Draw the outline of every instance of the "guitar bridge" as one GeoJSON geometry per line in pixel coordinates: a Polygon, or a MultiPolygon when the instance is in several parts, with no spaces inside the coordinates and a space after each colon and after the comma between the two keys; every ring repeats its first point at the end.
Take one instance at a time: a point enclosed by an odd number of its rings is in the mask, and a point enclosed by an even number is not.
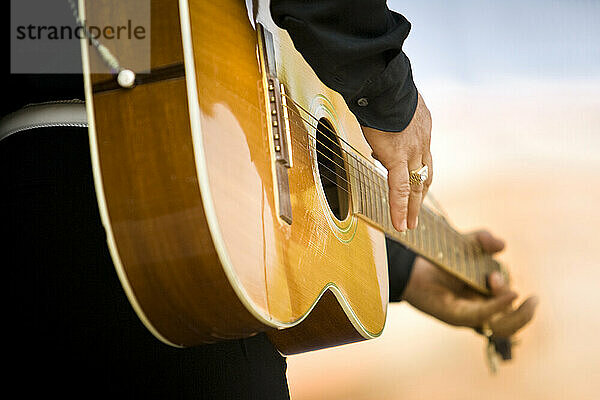
{"type": "Polygon", "coordinates": [[[288,112],[287,107],[287,100],[285,96],[285,86],[275,77],[268,77],[268,83],[269,97],[271,109],[270,114],[273,138],[273,149],[276,156],[276,161],[282,164],[288,168],[292,168],[291,147],[291,137],[288,112]]]}
{"type": "Polygon", "coordinates": [[[275,157],[276,193],[278,200],[278,214],[281,219],[289,224],[292,224],[292,211],[289,187],[288,169],[293,166],[292,157],[291,136],[285,87],[279,80],[277,76],[275,53],[272,34],[260,24],[258,26],[260,55],[264,65],[264,72],[266,79],[269,103],[269,131],[272,136],[273,150],[275,157]]]}

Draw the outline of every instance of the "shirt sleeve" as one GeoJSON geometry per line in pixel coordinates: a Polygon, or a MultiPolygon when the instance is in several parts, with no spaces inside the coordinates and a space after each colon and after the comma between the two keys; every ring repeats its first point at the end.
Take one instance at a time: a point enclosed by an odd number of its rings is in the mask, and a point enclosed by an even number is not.
{"type": "Polygon", "coordinates": [[[410,61],[401,49],[412,25],[403,16],[388,9],[385,0],[271,0],[270,7],[274,22],[289,33],[294,45],[324,84],[341,94],[361,125],[385,131],[396,132],[404,130],[413,117],[417,104],[417,90],[413,81],[410,61]]]}
{"type": "Polygon", "coordinates": [[[402,300],[402,296],[410,278],[412,272],[416,254],[401,244],[387,237],[386,238],[386,243],[388,262],[389,286],[389,302],[398,302],[402,300]]]}

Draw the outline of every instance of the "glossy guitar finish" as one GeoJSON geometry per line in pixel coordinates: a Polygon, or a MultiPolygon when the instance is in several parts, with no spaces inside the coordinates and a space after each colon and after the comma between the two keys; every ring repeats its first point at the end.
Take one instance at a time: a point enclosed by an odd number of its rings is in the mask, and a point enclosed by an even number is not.
{"type": "MultiPolygon", "coordinates": [[[[280,217],[275,148],[263,50],[259,49],[259,33],[249,17],[259,9],[248,10],[243,1],[152,0],[152,72],[146,82],[130,90],[107,87],[105,74],[86,74],[86,95],[90,123],[90,140],[100,209],[115,266],[129,299],[146,326],[161,340],[174,346],[190,346],[230,338],[246,337],[265,330],[283,353],[295,353],[379,336],[384,326],[388,299],[387,270],[384,233],[352,213],[340,222],[328,207],[318,176],[314,150],[309,141],[315,129],[303,120],[295,104],[288,105],[293,167],[287,169],[292,218],[291,225],[280,217]],[[166,79],[160,79],[161,71],[176,71],[182,64],[185,68],[180,77],[165,73],[166,79]]],[[[371,154],[358,124],[339,95],[326,88],[294,49],[286,33],[274,27],[263,4],[257,19],[273,34],[277,76],[295,102],[319,118],[327,117],[337,134],[363,154],[371,154]]],[[[135,13],[135,1],[86,1],[87,23],[101,26],[115,17],[135,13]]],[[[107,44],[124,66],[135,57],[136,49],[113,43],[107,44]]],[[[96,53],[84,51],[84,65],[100,63],[96,53]]]]}

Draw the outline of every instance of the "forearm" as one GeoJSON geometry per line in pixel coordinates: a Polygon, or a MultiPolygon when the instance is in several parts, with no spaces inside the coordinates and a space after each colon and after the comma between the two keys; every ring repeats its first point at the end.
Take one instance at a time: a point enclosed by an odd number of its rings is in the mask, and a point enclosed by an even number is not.
{"type": "Polygon", "coordinates": [[[411,275],[416,257],[416,254],[401,244],[393,240],[386,237],[386,243],[388,262],[389,288],[389,300],[392,302],[396,302],[401,301],[411,275]]]}

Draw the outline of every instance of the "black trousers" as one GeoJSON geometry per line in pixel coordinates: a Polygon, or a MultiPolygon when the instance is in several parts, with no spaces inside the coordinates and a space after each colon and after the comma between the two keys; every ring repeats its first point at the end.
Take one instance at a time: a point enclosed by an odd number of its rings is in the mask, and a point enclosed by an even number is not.
{"type": "Polygon", "coordinates": [[[87,132],[78,128],[44,128],[16,134],[0,142],[0,207],[5,240],[2,244],[3,290],[5,346],[4,363],[9,371],[5,381],[22,396],[56,394],[64,398],[93,398],[102,396],[212,399],[289,399],[285,360],[263,335],[247,339],[183,349],[178,349],[162,344],[149,333],[136,316],[123,291],[111,261],[95,198],[87,132]]]}

